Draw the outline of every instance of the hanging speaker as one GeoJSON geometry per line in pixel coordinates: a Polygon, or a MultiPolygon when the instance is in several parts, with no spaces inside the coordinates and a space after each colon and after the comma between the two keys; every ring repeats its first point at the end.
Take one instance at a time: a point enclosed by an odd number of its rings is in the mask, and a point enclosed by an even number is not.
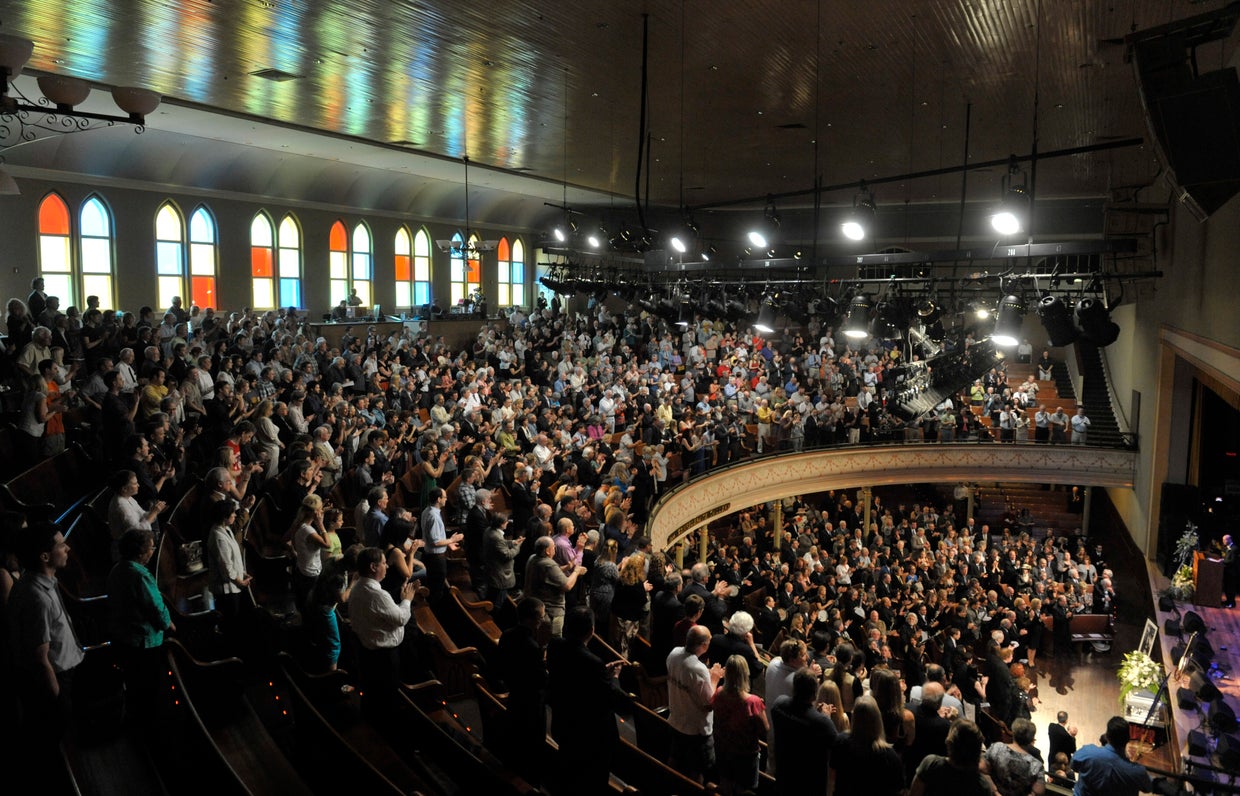
{"type": "Polygon", "coordinates": [[[1236,715],[1232,708],[1221,699],[1217,699],[1210,703],[1208,714],[1209,725],[1215,733],[1229,733],[1235,731],[1237,727],[1236,715]]]}
{"type": "Polygon", "coordinates": [[[1192,688],[1180,687],[1177,692],[1177,701],[1181,710],[1186,711],[1194,711],[1198,709],[1199,704],[1192,688]]]}
{"type": "Polygon", "coordinates": [[[1206,734],[1198,730],[1193,730],[1189,732],[1187,742],[1187,749],[1189,756],[1204,757],[1208,756],[1208,740],[1206,734]]]}
{"type": "Polygon", "coordinates": [[[1207,629],[1203,619],[1198,613],[1190,610],[1185,613],[1180,624],[1184,633],[1190,633],[1206,631],[1207,629]]]}

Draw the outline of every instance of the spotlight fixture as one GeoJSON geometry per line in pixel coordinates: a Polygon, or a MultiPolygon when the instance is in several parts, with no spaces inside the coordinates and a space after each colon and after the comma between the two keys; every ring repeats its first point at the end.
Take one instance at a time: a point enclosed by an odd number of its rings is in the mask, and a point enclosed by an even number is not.
{"type": "Polygon", "coordinates": [[[907,327],[907,321],[900,309],[899,305],[893,302],[883,302],[878,308],[870,324],[869,331],[870,335],[877,340],[885,341],[902,339],[902,328],[907,327]]]}
{"type": "Polygon", "coordinates": [[[932,298],[927,298],[916,306],[915,311],[922,325],[922,331],[928,339],[937,343],[942,341],[945,335],[942,319],[942,307],[932,298]]]}
{"type": "Polygon", "coordinates": [[[608,240],[607,230],[601,226],[586,234],[586,241],[589,247],[593,249],[600,249],[604,242],[608,240]]]}
{"type": "Polygon", "coordinates": [[[774,238],[778,231],[780,223],[780,219],[773,203],[769,201],[764,210],[764,216],[761,222],[747,233],[747,238],[754,250],[768,250],[773,242],[774,238]]]}
{"type": "Polygon", "coordinates": [[[866,238],[873,229],[876,215],[876,207],[873,195],[862,181],[859,193],[854,197],[852,209],[841,224],[841,231],[844,237],[852,241],[860,241],[866,238]]]}
{"type": "Polygon", "coordinates": [[[674,231],[669,240],[669,244],[674,251],[679,254],[685,254],[691,249],[698,232],[698,228],[691,218],[686,215],[683,221],[674,231]]]}
{"type": "Polygon", "coordinates": [[[1117,339],[1120,331],[1119,326],[1112,321],[1108,310],[1100,298],[1085,298],[1077,303],[1076,315],[1082,334],[1100,348],[1108,346],[1117,339]]]}
{"type": "Polygon", "coordinates": [[[572,219],[570,214],[566,213],[565,217],[561,223],[556,225],[553,229],[553,235],[557,242],[561,243],[565,243],[569,241],[573,234],[577,233],[578,225],[572,219]]]}
{"type": "Polygon", "coordinates": [[[994,328],[991,339],[999,347],[1010,348],[1018,345],[1025,311],[1025,304],[1022,299],[1014,295],[1007,295],[1000,301],[994,328]]]}
{"type": "Polygon", "coordinates": [[[1052,347],[1060,347],[1070,345],[1078,339],[1080,333],[1065,302],[1058,296],[1047,294],[1040,299],[1038,306],[1038,314],[1048,335],[1048,341],[1052,347]]]}
{"type": "Polygon", "coordinates": [[[115,87],[111,91],[115,103],[124,115],[80,111],[75,108],[89,97],[92,87],[86,80],[72,76],[42,75],[36,81],[42,96],[31,101],[11,82],[18,76],[33,53],[33,42],[18,36],[0,34],[0,124],[12,133],[12,140],[20,142],[32,141],[45,136],[80,132],[121,123],[132,124],[136,133],[145,131],[145,118],[159,106],[161,98],[158,93],[146,89],[130,87],[115,87]]]}
{"type": "Polygon", "coordinates": [[[754,328],[759,332],[763,334],[769,334],[775,331],[775,312],[773,299],[769,296],[765,296],[762,300],[757,317],[753,324],[754,328]]]}
{"type": "Polygon", "coordinates": [[[844,334],[851,339],[862,339],[868,336],[869,317],[874,305],[871,297],[865,293],[857,293],[850,302],[849,309],[843,327],[844,334]]]}
{"type": "Polygon", "coordinates": [[[1027,177],[1020,169],[1015,158],[1013,156],[1009,162],[1008,173],[1002,180],[1002,198],[999,206],[990,218],[992,227],[996,232],[1005,237],[1013,236],[1022,232],[1028,219],[1030,203],[1027,177]]]}
{"type": "Polygon", "coordinates": [[[717,247],[713,245],[709,245],[700,252],[702,260],[706,261],[710,261],[717,257],[718,253],[717,247]]]}
{"type": "Polygon", "coordinates": [[[968,309],[974,314],[977,319],[984,320],[989,318],[991,314],[990,308],[986,303],[976,299],[968,304],[968,309]]]}

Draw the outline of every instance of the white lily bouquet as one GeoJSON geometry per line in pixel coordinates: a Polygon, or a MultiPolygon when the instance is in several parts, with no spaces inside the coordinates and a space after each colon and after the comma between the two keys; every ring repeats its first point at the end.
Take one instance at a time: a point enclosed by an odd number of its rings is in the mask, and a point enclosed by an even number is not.
{"type": "Polygon", "coordinates": [[[1120,698],[1121,703],[1125,702],[1130,693],[1137,690],[1144,690],[1155,694],[1159,689],[1164,673],[1162,667],[1149,656],[1139,650],[1125,654],[1123,662],[1119,668],[1118,675],[1121,687],[1120,698]]]}

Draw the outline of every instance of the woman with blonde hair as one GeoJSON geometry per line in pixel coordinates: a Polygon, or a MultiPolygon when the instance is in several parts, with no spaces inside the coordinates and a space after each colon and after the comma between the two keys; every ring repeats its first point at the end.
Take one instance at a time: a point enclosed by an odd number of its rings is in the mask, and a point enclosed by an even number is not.
{"type": "Polygon", "coordinates": [[[317,495],[311,493],[302,500],[292,525],[292,546],[295,562],[293,574],[293,583],[297,609],[302,610],[307,598],[322,570],[321,551],[332,546],[324,526],[323,500],[317,495]]]}
{"type": "Polygon", "coordinates": [[[646,579],[644,554],[637,552],[625,558],[619,568],[619,580],[615,588],[615,595],[612,606],[612,615],[616,618],[618,626],[617,642],[619,654],[627,658],[631,640],[639,633],[642,624],[649,610],[649,593],[652,587],[646,579]]]}
{"type": "Polygon", "coordinates": [[[853,713],[851,731],[841,736],[830,757],[830,764],[836,773],[834,796],[898,796],[903,792],[905,783],[902,760],[898,752],[886,741],[882,714],[875,699],[867,694],[857,699],[853,713]]]}
{"type": "Polygon", "coordinates": [[[838,686],[834,681],[827,679],[820,684],[816,702],[827,705],[831,708],[829,715],[839,732],[843,733],[849,731],[851,726],[849,716],[844,710],[842,696],[838,686]]]}
{"type": "Polygon", "coordinates": [[[255,441],[260,451],[268,454],[264,470],[264,480],[268,480],[274,477],[279,471],[280,454],[285,445],[279,440],[279,431],[272,418],[275,404],[269,399],[262,400],[256,409],[253,421],[255,429],[255,441]]]}
{"type": "Polygon", "coordinates": [[[616,586],[620,576],[617,564],[618,546],[614,539],[607,539],[601,546],[592,568],[589,595],[589,605],[595,614],[597,626],[605,629],[609,627],[616,586]]]}
{"type": "Polygon", "coordinates": [[[726,661],[724,677],[711,702],[714,712],[714,733],[720,790],[721,794],[729,795],[754,791],[758,787],[759,742],[768,736],[769,724],[763,699],[750,693],[750,674],[747,661],[740,655],[730,655],[726,661]]]}

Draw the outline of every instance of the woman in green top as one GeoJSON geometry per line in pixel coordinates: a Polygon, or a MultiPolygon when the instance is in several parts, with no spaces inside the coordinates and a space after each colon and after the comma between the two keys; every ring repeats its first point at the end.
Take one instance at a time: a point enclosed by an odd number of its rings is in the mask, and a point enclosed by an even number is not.
{"type": "Polygon", "coordinates": [[[107,584],[111,637],[124,673],[128,706],[135,719],[152,717],[162,665],[160,653],[165,631],[176,631],[152,572],[146,567],[155,550],[154,537],[150,530],[131,528],[124,532],[118,544],[120,559],[108,575],[107,584]]]}

